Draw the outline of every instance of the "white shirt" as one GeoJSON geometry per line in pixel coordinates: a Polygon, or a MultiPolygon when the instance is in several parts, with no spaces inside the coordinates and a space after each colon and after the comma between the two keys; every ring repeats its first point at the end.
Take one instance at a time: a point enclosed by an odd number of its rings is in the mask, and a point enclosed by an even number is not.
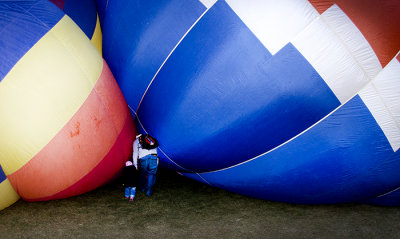
{"type": "Polygon", "coordinates": [[[138,138],[134,141],[133,146],[133,153],[132,157],[134,166],[137,168],[137,163],[138,159],[142,158],[147,155],[152,154],[157,154],[157,148],[152,149],[148,150],[149,149],[143,149],[140,143],[139,142],[139,138],[138,138]]]}

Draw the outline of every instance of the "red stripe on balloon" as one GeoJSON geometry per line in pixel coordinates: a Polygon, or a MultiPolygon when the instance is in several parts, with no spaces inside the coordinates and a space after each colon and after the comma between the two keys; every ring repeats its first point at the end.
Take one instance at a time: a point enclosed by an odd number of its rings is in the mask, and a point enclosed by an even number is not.
{"type": "Polygon", "coordinates": [[[31,199],[24,199],[30,201],[42,201],[66,198],[88,192],[106,183],[112,179],[116,175],[117,175],[125,163],[132,154],[132,141],[136,134],[132,117],[127,117],[125,125],[114,145],[109,152],[94,169],[80,180],[70,187],[62,191],[51,196],[41,198],[31,199]]]}
{"type": "MultiPolygon", "coordinates": [[[[68,189],[84,178],[95,168],[100,164],[106,164],[112,172],[121,167],[121,161],[125,161],[130,156],[126,152],[130,148],[136,132],[131,114],[124,98],[108,66],[104,60],[102,72],[92,91],[79,109],[66,124],[45,147],[36,154],[29,162],[12,174],[8,175],[9,180],[23,200],[37,200],[49,197],[55,198],[55,195],[68,189]],[[107,164],[108,157],[114,157],[114,167],[107,164]],[[120,143],[126,144],[121,148],[117,148],[120,143]],[[131,131],[122,133],[123,129],[131,131]],[[100,162],[105,159],[104,163],[100,162]]],[[[75,196],[85,191],[89,188],[95,188],[102,182],[109,179],[109,174],[106,173],[98,178],[88,177],[93,182],[85,181],[88,185],[80,184],[83,189],[76,189],[75,196]]],[[[73,191],[69,190],[67,195],[73,195],[73,191]]]]}
{"type": "Polygon", "coordinates": [[[399,0],[367,0],[308,0],[317,10],[321,14],[334,4],[336,3],[355,24],[367,40],[375,52],[383,67],[387,65],[395,56],[400,49],[400,7],[399,0]]]}
{"type": "Polygon", "coordinates": [[[63,10],[65,2],[65,0],[50,0],[50,2],[54,3],[54,4],[62,10],[63,10]]]}

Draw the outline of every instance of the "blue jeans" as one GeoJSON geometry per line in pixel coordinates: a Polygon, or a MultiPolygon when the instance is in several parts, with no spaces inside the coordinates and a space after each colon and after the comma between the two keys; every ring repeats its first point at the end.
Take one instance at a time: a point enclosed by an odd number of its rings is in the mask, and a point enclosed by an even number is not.
{"type": "Polygon", "coordinates": [[[152,188],[155,183],[158,164],[158,157],[154,155],[147,155],[145,156],[139,160],[140,174],[140,190],[145,191],[147,196],[150,196],[152,193],[152,188]]]}
{"type": "Polygon", "coordinates": [[[136,191],[136,187],[125,187],[125,197],[128,198],[131,196],[135,197],[136,191]]]}
{"type": "Polygon", "coordinates": [[[141,171],[147,173],[145,174],[150,174],[155,175],[157,171],[158,163],[158,157],[154,155],[147,155],[145,156],[139,160],[139,164],[141,171]]]}

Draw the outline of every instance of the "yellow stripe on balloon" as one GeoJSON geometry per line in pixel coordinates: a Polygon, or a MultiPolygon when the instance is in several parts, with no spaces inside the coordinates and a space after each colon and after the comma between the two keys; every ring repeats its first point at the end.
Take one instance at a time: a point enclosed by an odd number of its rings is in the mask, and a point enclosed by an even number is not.
{"type": "Polygon", "coordinates": [[[1,210],[11,205],[16,202],[20,198],[11,185],[8,179],[7,179],[0,183],[0,210],[1,210]]]}
{"type": "Polygon", "coordinates": [[[102,70],[103,61],[98,51],[74,22],[66,15],[27,52],[11,70],[0,84],[0,162],[6,175],[12,174],[24,165],[46,145],[80,108],[92,90],[100,75],[102,70]]]}
{"type": "Polygon", "coordinates": [[[97,14],[97,20],[95,30],[94,32],[91,40],[102,56],[102,34],[100,24],[99,17],[97,14]]]}

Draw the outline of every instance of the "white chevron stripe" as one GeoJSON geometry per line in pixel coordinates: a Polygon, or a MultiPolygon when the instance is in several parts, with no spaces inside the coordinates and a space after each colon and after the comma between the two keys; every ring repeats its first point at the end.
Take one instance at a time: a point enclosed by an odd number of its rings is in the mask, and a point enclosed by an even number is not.
{"type": "Polygon", "coordinates": [[[274,54],[284,46],[295,36],[315,19],[320,15],[318,13],[314,8],[307,0],[282,0],[278,1],[274,0],[250,0],[246,1],[240,0],[225,0],[240,18],[258,38],[271,53],[274,54]]]}
{"type": "Polygon", "coordinates": [[[400,148],[400,64],[397,59],[393,59],[381,72],[374,81],[367,85],[359,94],[362,99],[383,131],[395,152],[400,148]]]}
{"type": "MultiPolygon", "coordinates": [[[[318,72],[342,104],[357,94],[360,89],[372,80],[367,74],[361,62],[352,54],[355,50],[351,49],[354,45],[349,45],[339,36],[347,34],[350,36],[355,35],[359,31],[349,18],[343,16],[344,12],[336,21],[340,21],[342,25],[346,25],[342,30],[340,35],[326,22],[325,14],[330,15],[330,11],[327,11],[319,17],[304,30],[295,37],[292,41],[294,45],[318,72]]],[[[335,11],[341,11],[338,7],[333,7],[335,11]]],[[[359,45],[369,44],[361,41],[359,45]]],[[[328,19],[332,20],[333,16],[329,16],[328,19]]]]}
{"type": "Polygon", "coordinates": [[[200,1],[205,7],[209,8],[218,0],[200,0],[200,1]]]}

